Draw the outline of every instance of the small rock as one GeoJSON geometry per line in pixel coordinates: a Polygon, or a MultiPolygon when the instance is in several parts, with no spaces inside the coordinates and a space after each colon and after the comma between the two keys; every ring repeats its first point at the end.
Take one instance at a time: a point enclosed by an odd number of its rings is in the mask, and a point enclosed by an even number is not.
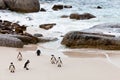
{"type": "Polygon", "coordinates": [[[63,5],[59,5],[61,4],[57,5],[54,5],[52,8],[52,9],[58,11],[56,10],[60,10],[63,9],[63,5]]]}
{"type": "Polygon", "coordinates": [[[43,37],[43,35],[41,34],[37,34],[39,33],[33,35],[36,37],[43,37]]]}
{"type": "Polygon", "coordinates": [[[68,18],[70,16],[66,15],[62,15],[61,18],[68,18]]]}
{"type": "Polygon", "coordinates": [[[70,19],[82,20],[87,19],[95,18],[95,16],[89,13],[80,14],[76,13],[72,13],[71,15],[70,13],[70,19]]]}
{"type": "Polygon", "coordinates": [[[41,8],[40,11],[45,12],[47,11],[43,8],[41,8]]]}
{"type": "Polygon", "coordinates": [[[39,42],[46,42],[53,41],[57,41],[58,39],[59,38],[47,37],[39,37],[38,40],[39,38],[39,42]]]}
{"type": "Polygon", "coordinates": [[[49,24],[41,24],[39,27],[47,30],[50,29],[55,25],[56,25],[56,23],[53,23],[49,24]]]}
{"type": "Polygon", "coordinates": [[[97,9],[102,9],[102,7],[101,6],[97,6],[97,9]]]}
{"type": "Polygon", "coordinates": [[[70,5],[64,5],[64,8],[72,8],[72,6],[70,5]]]}
{"type": "Polygon", "coordinates": [[[74,19],[79,20],[80,18],[79,14],[77,13],[74,13],[70,14],[70,19],[74,19]]]}

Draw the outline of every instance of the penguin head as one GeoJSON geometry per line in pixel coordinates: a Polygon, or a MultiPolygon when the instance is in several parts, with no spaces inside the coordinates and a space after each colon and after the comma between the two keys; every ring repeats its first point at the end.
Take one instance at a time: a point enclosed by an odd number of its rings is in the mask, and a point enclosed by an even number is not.
{"type": "Polygon", "coordinates": [[[13,64],[13,62],[10,63],[13,64]]]}

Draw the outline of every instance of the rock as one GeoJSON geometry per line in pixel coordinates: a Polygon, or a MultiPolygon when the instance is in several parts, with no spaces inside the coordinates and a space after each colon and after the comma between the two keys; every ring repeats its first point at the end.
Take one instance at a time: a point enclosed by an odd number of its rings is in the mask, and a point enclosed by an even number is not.
{"type": "Polygon", "coordinates": [[[64,8],[72,8],[72,6],[70,5],[64,5],[64,8]]]}
{"type": "Polygon", "coordinates": [[[39,42],[39,39],[37,37],[33,36],[32,35],[28,33],[24,33],[25,34],[22,36],[27,36],[29,39],[26,38],[26,42],[28,42],[30,44],[35,44],[39,42]]]}
{"type": "Polygon", "coordinates": [[[0,34],[0,46],[10,47],[21,48],[22,48],[24,44],[23,43],[22,41],[16,38],[12,37],[11,37],[8,35],[4,34],[0,34]]]}
{"type": "Polygon", "coordinates": [[[1,20],[0,21],[0,33],[5,34],[15,34],[13,33],[19,34],[23,34],[24,31],[26,31],[27,26],[24,25],[20,26],[19,24],[15,23],[13,23],[9,21],[3,20],[5,21],[1,20]]]}
{"type": "Polygon", "coordinates": [[[43,37],[43,35],[41,34],[34,34],[35,37],[43,37]]]}
{"type": "Polygon", "coordinates": [[[97,9],[102,9],[102,7],[101,6],[97,6],[97,9]]]}
{"type": "Polygon", "coordinates": [[[12,22],[4,20],[2,23],[2,25],[7,26],[11,26],[12,22]]]}
{"type": "Polygon", "coordinates": [[[88,19],[95,18],[95,16],[89,13],[85,13],[80,15],[80,19],[88,19]]]}
{"type": "Polygon", "coordinates": [[[11,35],[13,34],[8,34],[6,35],[10,35],[8,36],[16,38],[22,41],[24,45],[29,44],[35,44],[39,42],[38,38],[31,35],[29,33],[29,36],[27,32],[26,35],[21,35],[17,34],[11,35]]]}
{"type": "Polygon", "coordinates": [[[39,42],[46,42],[53,41],[57,41],[58,39],[58,38],[46,37],[39,37],[38,40],[39,38],[39,42]]]}
{"type": "Polygon", "coordinates": [[[95,18],[95,16],[89,13],[80,14],[76,13],[72,13],[71,15],[70,13],[70,19],[82,20],[87,19],[95,18]]]}
{"type": "Polygon", "coordinates": [[[88,29],[84,30],[81,30],[85,32],[91,32],[89,33],[93,32],[96,33],[100,33],[104,34],[104,32],[109,34],[110,33],[119,34],[120,32],[120,23],[102,23],[104,24],[99,24],[94,26],[88,29]]]}
{"type": "Polygon", "coordinates": [[[53,23],[49,24],[41,24],[39,27],[47,30],[50,29],[55,25],[56,25],[56,23],[53,23]]]}
{"type": "Polygon", "coordinates": [[[9,9],[14,11],[21,12],[37,12],[41,9],[40,8],[39,0],[4,0],[4,2],[9,9]]]}
{"type": "Polygon", "coordinates": [[[72,31],[74,32],[70,32],[65,35],[61,43],[62,44],[68,46],[66,47],[75,48],[92,48],[107,49],[112,49],[110,50],[115,49],[117,49],[115,50],[120,49],[120,38],[116,38],[115,36],[111,35],[102,34],[96,33],[91,33],[76,31],[72,31]]]}
{"type": "Polygon", "coordinates": [[[66,15],[62,15],[61,18],[68,18],[70,16],[66,15]]]}
{"type": "Polygon", "coordinates": [[[0,9],[6,9],[6,4],[5,6],[4,0],[0,0],[0,9]]]}
{"type": "Polygon", "coordinates": [[[45,12],[47,11],[43,8],[41,8],[40,11],[45,12]]]}
{"type": "Polygon", "coordinates": [[[56,11],[59,10],[63,9],[64,6],[60,4],[56,5],[55,5],[51,8],[56,11]]]}
{"type": "Polygon", "coordinates": [[[23,25],[22,26],[18,25],[20,24],[14,23],[10,26],[12,26],[14,32],[17,34],[23,34],[24,32],[25,31],[26,31],[27,26],[23,25]],[[16,31],[14,31],[14,30],[15,30],[16,31]]]}
{"type": "Polygon", "coordinates": [[[0,33],[5,34],[7,34],[12,33],[8,30],[0,30],[0,33]]]}
{"type": "Polygon", "coordinates": [[[77,13],[73,13],[71,14],[70,15],[70,19],[73,19],[80,20],[80,15],[77,13]]]}

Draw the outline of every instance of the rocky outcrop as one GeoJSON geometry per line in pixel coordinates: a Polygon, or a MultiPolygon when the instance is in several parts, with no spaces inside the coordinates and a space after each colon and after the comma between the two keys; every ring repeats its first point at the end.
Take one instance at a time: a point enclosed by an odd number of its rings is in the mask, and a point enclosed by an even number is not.
{"type": "MultiPolygon", "coordinates": [[[[0,20],[0,35],[9,37],[4,39],[4,37],[1,37],[1,40],[4,40],[6,39],[5,43],[7,41],[8,41],[12,43],[12,40],[14,42],[15,41],[17,45],[17,41],[18,43],[22,42],[22,45],[28,44],[35,44],[39,42],[38,38],[34,36],[33,36],[30,34],[25,32],[27,27],[24,25],[22,25],[22,26],[16,23],[13,23],[9,21],[0,20]]],[[[6,45],[6,46],[10,47],[8,46],[11,44],[7,43],[9,45],[6,45]]],[[[18,47],[16,46],[10,46],[13,47],[18,47]]],[[[24,46],[20,46],[22,47],[24,46]]],[[[2,42],[4,43],[3,41],[2,42]]]]}
{"type": "Polygon", "coordinates": [[[9,8],[11,10],[19,12],[36,12],[40,10],[40,5],[38,0],[4,0],[4,2],[7,8],[9,8]]]}
{"type": "Polygon", "coordinates": [[[99,24],[92,27],[88,29],[84,30],[83,29],[81,33],[80,31],[71,32],[65,35],[62,41],[62,45],[63,44],[69,47],[73,47],[80,48],[80,47],[85,48],[93,48],[108,49],[120,49],[120,35],[119,37],[120,31],[120,23],[102,23],[104,24],[99,24]],[[118,35],[115,35],[116,34],[118,35]]]}
{"type": "Polygon", "coordinates": [[[24,34],[22,33],[26,30],[26,26],[24,25],[22,25],[22,26],[16,23],[13,23],[9,21],[4,20],[0,20],[0,33],[3,34],[24,34]]]}
{"type": "MultiPolygon", "coordinates": [[[[45,37],[41,37],[44,36],[42,34],[38,34],[32,35],[29,33],[27,33],[25,32],[27,27],[24,25],[22,25],[22,26],[17,23],[13,23],[9,21],[6,21],[0,20],[0,46],[12,47],[21,48],[25,45],[28,44],[35,44],[41,42],[45,42],[54,41],[58,40],[55,38],[45,37]]],[[[55,24],[48,24],[51,25],[57,25],[55,24]]]]}
{"type": "Polygon", "coordinates": [[[45,29],[46,30],[50,29],[55,25],[57,24],[55,23],[51,23],[49,24],[42,24],[38,27],[45,29]]]}
{"type": "Polygon", "coordinates": [[[120,49],[120,38],[117,38],[113,35],[109,35],[97,33],[91,33],[76,31],[72,32],[70,32],[65,35],[61,43],[62,44],[68,46],[66,47],[75,48],[92,48],[107,49],[120,49]]]}
{"type": "Polygon", "coordinates": [[[70,13],[70,19],[82,20],[87,19],[95,18],[95,16],[89,13],[80,14],[76,13],[72,13],[71,15],[70,13]]]}
{"type": "Polygon", "coordinates": [[[6,7],[6,6],[3,0],[0,0],[0,9],[5,9],[6,7]]]}

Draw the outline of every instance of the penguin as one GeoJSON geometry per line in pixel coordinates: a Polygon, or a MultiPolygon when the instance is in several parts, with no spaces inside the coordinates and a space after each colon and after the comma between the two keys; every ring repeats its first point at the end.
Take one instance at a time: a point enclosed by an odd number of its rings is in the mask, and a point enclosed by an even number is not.
{"type": "Polygon", "coordinates": [[[27,70],[29,70],[28,65],[30,62],[31,61],[27,60],[24,65],[24,68],[27,70]]]}
{"type": "Polygon", "coordinates": [[[58,59],[56,63],[57,65],[57,67],[62,67],[62,63],[63,65],[61,58],[59,56],[58,59]]]}
{"type": "Polygon", "coordinates": [[[14,67],[13,62],[11,62],[9,68],[10,72],[13,73],[15,72],[15,65],[14,67]]]}
{"type": "Polygon", "coordinates": [[[54,64],[56,63],[56,59],[54,55],[50,55],[52,56],[50,60],[51,63],[54,64]]]}
{"type": "Polygon", "coordinates": [[[21,52],[19,52],[17,57],[18,61],[22,61],[22,57],[23,59],[21,52]]]}
{"type": "Polygon", "coordinates": [[[37,56],[40,56],[41,52],[42,51],[38,50],[36,52],[37,56]]]}

